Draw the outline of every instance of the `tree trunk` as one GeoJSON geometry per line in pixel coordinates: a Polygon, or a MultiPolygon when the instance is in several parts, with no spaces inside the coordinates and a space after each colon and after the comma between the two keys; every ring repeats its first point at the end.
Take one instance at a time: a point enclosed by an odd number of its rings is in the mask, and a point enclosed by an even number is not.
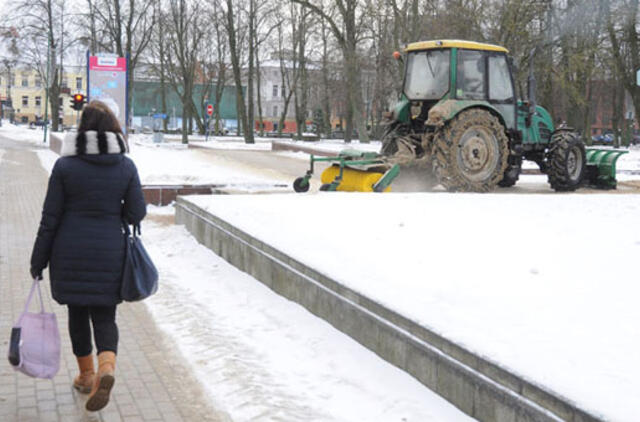
{"type": "Polygon", "coordinates": [[[255,0],[250,0],[249,11],[249,60],[248,67],[247,90],[247,125],[246,127],[247,133],[245,137],[247,143],[254,143],[255,120],[254,103],[254,85],[253,81],[254,75],[254,68],[255,46],[253,41],[255,37],[255,0]]]}
{"type": "Polygon", "coordinates": [[[256,94],[258,113],[258,118],[260,126],[260,136],[263,137],[264,135],[264,122],[262,106],[261,85],[261,80],[260,61],[258,51],[258,47],[257,44],[255,49],[256,59],[256,94]]]}
{"type": "Polygon", "coordinates": [[[54,77],[52,86],[50,88],[49,93],[50,97],[49,97],[51,109],[51,113],[52,131],[57,133],[60,129],[59,127],[60,99],[60,79],[58,75],[59,73],[57,67],[54,73],[54,77]]]}
{"type": "Polygon", "coordinates": [[[327,29],[325,26],[325,21],[322,19],[322,29],[321,27],[323,53],[322,58],[322,81],[323,85],[322,90],[323,96],[322,100],[323,110],[323,125],[322,132],[326,134],[327,137],[330,137],[332,129],[331,124],[331,114],[329,90],[329,72],[328,65],[329,61],[328,50],[328,38],[327,29]]]}
{"type": "Polygon", "coordinates": [[[182,99],[182,105],[183,109],[182,114],[182,144],[188,144],[189,130],[189,122],[190,120],[188,102],[188,95],[186,91],[186,86],[184,95],[182,99]]]}
{"type": "Polygon", "coordinates": [[[227,17],[228,39],[235,83],[236,87],[236,97],[238,113],[238,129],[242,125],[244,132],[244,138],[246,143],[254,143],[253,134],[253,130],[247,130],[248,123],[245,106],[245,100],[242,88],[241,75],[241,71],[236,41],[235,25],[233,11],[234,6],[232,0],[227,0],[227,17]]]}
{"type": "Polygon", "coordinates": [[[218,71],[218,77],[216,85],[215,96],[214,117],[215,115],[215,126],[216,136],[221,132],[220,123],[221,116],[220,111],[220,105],[223,93],[224,93],[225,75],[225,66],[224,62],[220,61],[218,63],[219,68],[218,71]]]}

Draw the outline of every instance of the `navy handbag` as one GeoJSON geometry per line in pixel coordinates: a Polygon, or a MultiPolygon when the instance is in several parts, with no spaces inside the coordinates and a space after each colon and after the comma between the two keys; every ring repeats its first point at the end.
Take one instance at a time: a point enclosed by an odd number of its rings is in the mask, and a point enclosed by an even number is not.
{"type": "Polygon", "coordinates": [[[139,236],[141,232],[139,224],[133,226],[133,233],[131,232],[127,223],[123,222],[126,245],[126,252],[120,296],[122,300],[131,302],[142,300],[152,295],[157,291],[158,285],[158,273],[156,268],[146,251],[139,236]]]}

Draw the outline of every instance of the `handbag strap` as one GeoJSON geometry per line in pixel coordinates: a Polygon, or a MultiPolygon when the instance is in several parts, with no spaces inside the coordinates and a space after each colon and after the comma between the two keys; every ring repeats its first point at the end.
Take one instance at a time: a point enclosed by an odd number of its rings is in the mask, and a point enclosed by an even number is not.
{"type": "Polygon", "coordinates": [[[29,293],[27,300],[26,299],[24,310],[19,319],[20,322],[25,314],[28,313],[29,306],[32,300],[34,293],[37,289],[40,305],[40,313],[44,313],[44,307],[41,290],[38,278],[34,278],[34,280],[29,293]]]}
{"type": "Polygon", "coordinates": [[[130,230],[128,222],[125,220],[123,220],[122,223],[125,233],[126,236],[129,237],[131,236],[136,237],[140,235],[141,235],[141,228],[140,223],[134,224],[133,227],[133,232],[130,230]]]}

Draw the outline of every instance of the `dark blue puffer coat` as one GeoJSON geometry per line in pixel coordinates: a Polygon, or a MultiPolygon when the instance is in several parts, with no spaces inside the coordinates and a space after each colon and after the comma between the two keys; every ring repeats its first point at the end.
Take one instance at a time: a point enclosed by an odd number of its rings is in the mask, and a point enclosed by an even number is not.
{"type": "Polygon", "coordinates": [[[111,306],[121,302],[119,295],[125,252],[125,243],[121,223],[124,217],[131,224],[139,223],[146,214],[146,208],[136,167],[131,159],[124,156],[125,144],[120,134],[88,132],[70,134],[64,139],[61,157],[55,163],[50,178],[41,221],[31,258],[31,273],[41,273],[48,263],[53,297],[59,304],[111,306]]]}

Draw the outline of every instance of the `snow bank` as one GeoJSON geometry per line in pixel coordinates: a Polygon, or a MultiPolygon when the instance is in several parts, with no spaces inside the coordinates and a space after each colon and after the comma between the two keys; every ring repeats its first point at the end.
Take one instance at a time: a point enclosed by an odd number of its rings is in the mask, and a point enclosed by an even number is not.
{"type": "Polygon", "coordinates": [[[194,197],[190,200],[257,238],[450,339],[527,377],[612,420],[635,421],[640,412],[640,362],[637,352],[640,348],[640,313],[637,257],[640,253],[640,195],[607,195],[402,194],[371,195],[365,194],[323,193],[302,195],[194,197]]]}

